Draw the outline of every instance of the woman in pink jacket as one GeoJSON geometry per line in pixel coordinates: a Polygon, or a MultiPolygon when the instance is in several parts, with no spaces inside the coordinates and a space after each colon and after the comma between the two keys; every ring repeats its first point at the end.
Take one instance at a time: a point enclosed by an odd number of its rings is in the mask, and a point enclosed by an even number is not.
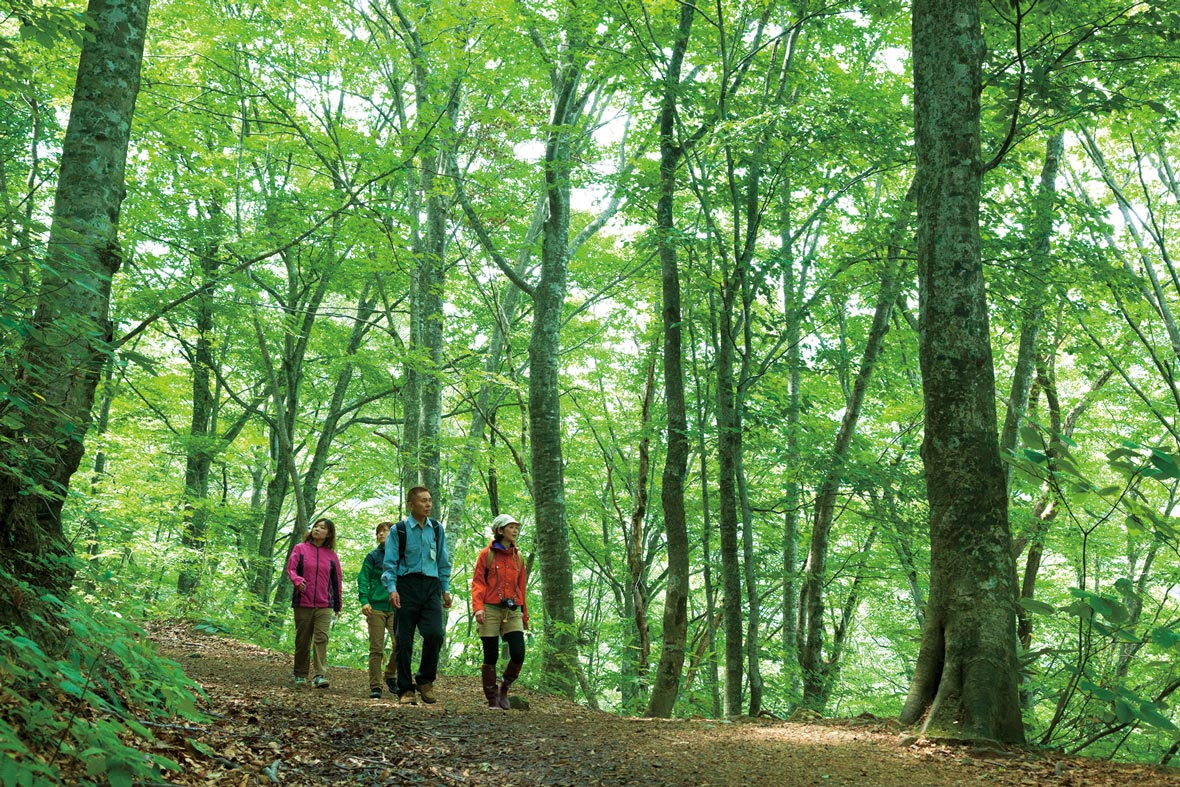
{"type": "Polygon", "coordinates": [[[342,569],[335,550],[335,524],[330,519],[322,518],[315,521],[304,540],[293,549],[287,564],[287,574],[294,586],[292,601],[294,609],[295,631],[294,684],[300,686],[306,683],[309,670],[309,655],[313,676],[311,686],[325,689],[330,685],[326,677],[326,658],[329,633],[334,617],[338,617],[342,608],[342,569]]]}

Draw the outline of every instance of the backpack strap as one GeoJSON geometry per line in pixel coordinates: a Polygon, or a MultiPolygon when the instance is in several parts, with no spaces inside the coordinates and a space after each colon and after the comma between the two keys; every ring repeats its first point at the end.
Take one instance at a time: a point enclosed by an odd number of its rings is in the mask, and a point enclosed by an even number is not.
{"type": "MultiPolygon", "coordinates": [[[[494,565],[494,547],[490,544],[487,551],[488,556],[485,568],[485,582],[490,576],[490,572],[494,565]]],[[[518,570],[523,568],[518,549],[514,556],[518,570]]]]}

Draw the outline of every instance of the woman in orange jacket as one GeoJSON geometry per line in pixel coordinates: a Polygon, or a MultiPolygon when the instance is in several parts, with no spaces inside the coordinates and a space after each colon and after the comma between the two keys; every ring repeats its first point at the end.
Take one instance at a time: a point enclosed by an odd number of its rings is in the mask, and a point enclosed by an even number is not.
{"type": "Polygon", "coordinates": [[[471,590],[472,605],[483,647],[482,684],[489,708],[506,709],[510,707],[508,697],[509,687],[518,676],[523,665],[525,654],[524,632],[528,627],[528,614],[526,600],[526,569],[516,544],[521,526],[516,519],[505,513],[494,518],[491,529],[493,540],[479,555],[473,571],[471,590]],[[501,636],[509,648],[509,660],[499,684],[496,667],[501,636]]]}

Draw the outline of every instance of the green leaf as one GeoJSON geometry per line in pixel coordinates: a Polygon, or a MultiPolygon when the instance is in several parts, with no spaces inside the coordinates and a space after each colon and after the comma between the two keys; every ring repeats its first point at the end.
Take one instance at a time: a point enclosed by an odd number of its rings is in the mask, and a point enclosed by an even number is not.
{"type": "Polygon", "coordinates": [[[1057,608],[1045,602],[1032,598],[1019,598],[1020,606],[1029,612],[1042,615],[1053,615],[1057,613],[1057,608]]]}
{"type": "Polygon", "coordinates": [[[1139,708],[1139,718],[1156,728],[1168,730],[1178,730],[1176,724],[1162,714],[1155,703],[1143,702],[1139,708]]]}
{"type": "Polygon", "coordinates": [[[133,787],[134,783],[134,774],[130,764],[122,760],[116,760],[112,758],[108,763],[107,775],[112,787],[133,787]]]}
{"type": "Polygon", "coordinates": [[[1109,689],[1102,687],[1084,679],[1078,681],[1079,688],[1097,699],[1109,702],[1115,701],[1117,697],[1116,693],[1109,689]]]}
{"type": "Polygon", "coordinates": [[[152,754],[151,759],[159,768],[178,772],[182,770],[182,766],[177,762],[163,755],[157,754],[152,754]]]}
{"type": "Polygon", "coordinates": [[[1166,453],[1157,449],[1152,449],[1150,459],[1152,463],[1159,471],[1157,477],[1164,478],[1180,478],[1180,468],[1177,464],[1175,456],[1166,453]]]}
{"type": "Polygon", "coordinates": [[[1152,643],[1160,647],[1167,649],[1173,648],[1180,644],[1180,633],[1168,628],[1157,628],[1152,630],[1150,636],[1152,643]]]}
{"type": "Polygon", "coordinates": [[[197,740],[190,738],[186,738],[187,743],[195,750],[207,756],[215,758],[219,756],[213,748],[197,740]]]}
{"type": "Polygon", "coordinates": [[[1114,703],[1114,710],[1117,720],[1121,723],[1126,724],[1132,722],[1137,716],[1135,708],[1122,698],[1117,698],[1114,703]]]}
{"type": "Polygon", "coordinates": [[[1026,446],[1042,449],[1045,447],[1045,442],[1040,431],[1030,426],[1024,426],[1020,428],[1020,435],[1022,443],[1026,446]]]}
{"type": "Polygon", "coordinates": [[[1071,587],[1071,594],[1081,599],[1095,611],[1114,624],[1120,625],[1130,621],[1130,614],[1126,607],[1121,602],[1087,591],[1071,587]]]}

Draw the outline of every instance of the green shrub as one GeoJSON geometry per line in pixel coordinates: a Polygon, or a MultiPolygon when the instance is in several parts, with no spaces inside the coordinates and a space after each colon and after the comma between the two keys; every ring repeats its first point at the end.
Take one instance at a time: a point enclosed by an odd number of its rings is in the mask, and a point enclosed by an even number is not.
{"type": "MultiPolygon", "coordinates": [[[[150,726],[182,719],[198,721],[203,718],[195,703],[201,688],[185,677],[179,665],[156,654],[142,632],[115,612],[65,601],[46,593],[40,597],[53,621],[37,614],[31,617],[47,628],[68,626],[68,634],[49,653],[35,639],[36,635],[17,627],[0,629],[0,787],[35,787],[60,784],[128,786],[161,782],[164,771],[178,771],[182,766],[165,756],[145,752],[155,739],[150,726]]],[[[4,576],[28,595],[37,592],[27,585],[4,576]]]]}

